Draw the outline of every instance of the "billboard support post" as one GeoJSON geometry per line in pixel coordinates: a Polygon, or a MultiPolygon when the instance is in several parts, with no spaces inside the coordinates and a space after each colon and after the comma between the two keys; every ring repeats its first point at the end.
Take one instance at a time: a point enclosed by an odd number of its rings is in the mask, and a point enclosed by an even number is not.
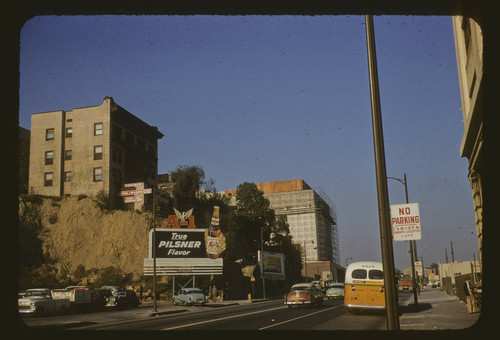
{"type": "Polygon", "coordinates": [[[157,282],[156,275],[156,202],[155,197],[156,199],[156,193],[154,189],[153,192],[153,300],[154,298],[153,305],[153,312],[157,313],[157,293],[156,280],[157,282]]]}

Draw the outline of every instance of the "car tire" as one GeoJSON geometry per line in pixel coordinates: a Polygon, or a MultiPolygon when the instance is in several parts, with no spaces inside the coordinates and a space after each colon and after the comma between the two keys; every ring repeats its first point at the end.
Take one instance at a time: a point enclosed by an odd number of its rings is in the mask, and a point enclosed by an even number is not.
{"type": "Polygon", "coordinates": [[[35,315],[38,317],[43,317],[45,314],[43,307],[37,307],[36,310],[35,315]]]}

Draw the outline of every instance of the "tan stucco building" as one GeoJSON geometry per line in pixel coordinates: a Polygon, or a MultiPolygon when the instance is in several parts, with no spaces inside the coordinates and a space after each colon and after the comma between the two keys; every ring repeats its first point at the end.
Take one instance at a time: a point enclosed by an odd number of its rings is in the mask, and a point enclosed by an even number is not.
{"type": "Polygon", "coordinates": [[[157,175],[157,141],[164,136],[156,127],[147,124],[114,102],[113,98],[105,97],[101,105],[79,108],[68,111],[57,111],[32,114],[31,128],[29,180],[29,193],[53,196],[76,195],[84,194],[88,196],[94,196],[101,191],[109,195],[111,205],[115,206],[121,202],[120,190],[125,183],[145,183],[144,187],[155,187],[157,175]]]}
{"type": "Polygon", "coordinates": [[[483,151],[483,94],[484,90],[483,75],[483,59],[484,51],[482,30],[478,23],[471,18],[463,16],[454,16],[452,20],[454,33],[462,107],[464,131],[460,148],[460,154],[469,160],[469,171],[468,176],[472,190],[477,235],[478,239],[478,247],[481,254],[483,237],[483,216],[482,212],[483,206],[483,191],[482,174],[484,170],[482,165],[483,151]]]}

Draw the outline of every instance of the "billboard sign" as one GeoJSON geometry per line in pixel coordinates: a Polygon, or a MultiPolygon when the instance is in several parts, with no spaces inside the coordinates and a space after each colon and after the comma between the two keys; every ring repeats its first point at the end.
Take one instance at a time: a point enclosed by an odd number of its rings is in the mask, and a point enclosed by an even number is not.
{"type": "MultiPolygon", "coordinates": [[[[157,258],[207,258],[205,242],[205,229],[165,229],[156,229],[155,241],[156,253],[157,258]]],[[[150,245],[149,254],[152,258],[152,239],[153,229],[150,230],[150,245]]]]}
{"type": "Polygon", "coordinates": [[[419,207],[418,203],[411,203],[407,204],[391,205],[392,236],[394,241],[398,241],[421,240],[421,227],[420,222],[419,207]]]}
{"type": "Polygon", "coordinates": [[[274,280],[285,280],[285,275],[284,254],[280,253],[264,252],[259,251],[259,255],[261,266],[261,273],[264,278],[274,280]]]}
{"type": "MultiPolygon", "coordinates": [[[[158,275],[222,275],[223,265],[223,259],[219,258],[213,259],[208,256],[206,248],[206,229],[200,229],[163,228],[156,229],[155,238],[156,271],[158,275]]],[[[144,259],[144,275],[153,275],[153,229],[151,229],[149,235],[149,257],[144,259]]]]}

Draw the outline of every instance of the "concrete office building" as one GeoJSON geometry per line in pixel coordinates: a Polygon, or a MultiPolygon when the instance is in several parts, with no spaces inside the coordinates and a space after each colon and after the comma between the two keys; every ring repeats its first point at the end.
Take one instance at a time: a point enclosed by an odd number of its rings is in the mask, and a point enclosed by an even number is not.
{"type": "Polygon", "coordinates": [[[29,181],[29,193],[53,196],[76,195],[82,194],[94,196],[101,191],[109,195],[111,205],[115,206],[121,202],[120,191],[124,183],[145,183],[145,187],[155,187],[157,174],[157,141],[163,137],[156,127],[147,124],[114,102],[113,98],[105,97],[101,105],[74,109],[70,111],[57,111],[32,114],[31,131],[29,181]]]}
{"type": "MultiPolygon", "coordinates": [[[[304,258],[306,262],[329,261],[334,278],[337,278],[336,272],[340,264],[340,255],[335,204],[324,194],[320,195],[301,179],[276,182],[256,183],[257,187],[270,202],[270,207],[275,211],[276,215],[285,215],[287,219],[294,242],[300,244],[305,251],[304,258]]],[[[236,190],[226,190],[224,195],[233,199],[232,204],[236,204],[235,200],[236,190]]],[[[308,277],[312,274],[322,274],[308,272],[308,277]]]]}

